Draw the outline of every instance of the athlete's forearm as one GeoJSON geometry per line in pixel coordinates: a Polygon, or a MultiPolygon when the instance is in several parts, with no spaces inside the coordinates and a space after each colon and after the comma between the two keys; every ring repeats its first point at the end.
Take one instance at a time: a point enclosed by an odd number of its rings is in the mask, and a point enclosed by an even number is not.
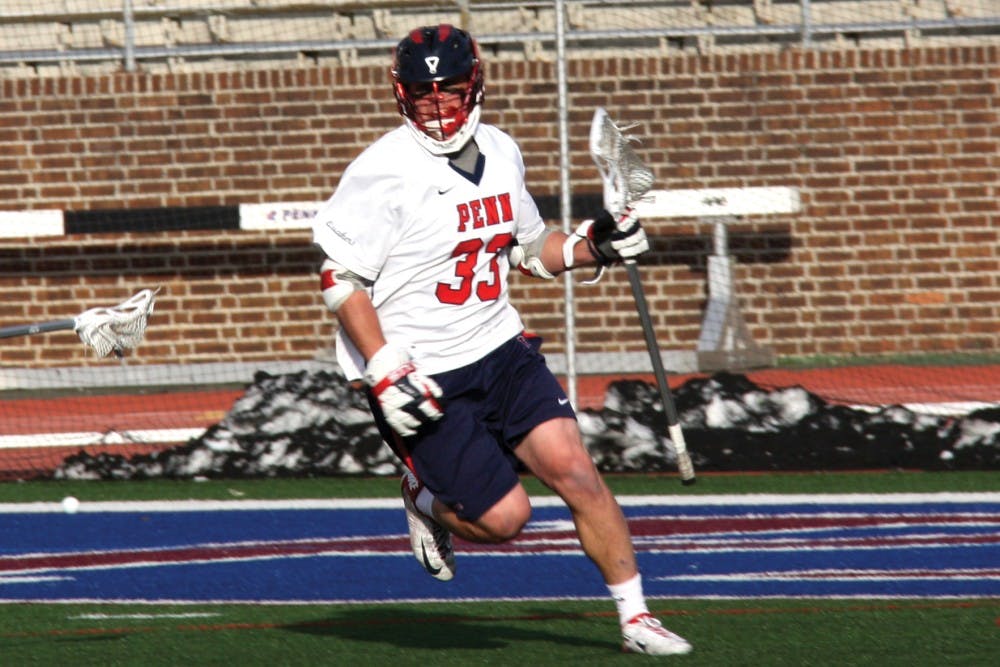
{"type": "Polygon", "coordinates": [[[336,315],[344,332],[367,361],[381,348],[387,343],[385,338],[375,309],[367,293],[358,291],[353,293],[336,311],[336,315]]]}
{"type": "MultiPolygon", "coordinates": [[[[554,275],[566,270],[563,255],[563,247],[569,235],[561,231],[553,231],[547,238],[541,254],[542,261],[546,269],[554,275]]],[[[577,243],[573,249],[573,260],[572,267],[589,266],[596,264],[596,259],[590,250],[588,243],[577,243]]]]}

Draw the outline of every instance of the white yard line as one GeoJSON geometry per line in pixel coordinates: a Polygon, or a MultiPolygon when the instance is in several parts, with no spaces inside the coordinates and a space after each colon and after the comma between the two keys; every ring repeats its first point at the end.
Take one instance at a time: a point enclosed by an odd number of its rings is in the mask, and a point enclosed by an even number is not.
{"type": "MultiPolygon", "coordinates": [[[[621,495],[616,498],[621,506],[669,506],[678,507],[711,505],[722,506],[802,504],[807,505],[861,505],[865,504],[888,505],[900,503],[953,503],[1000,502],[1000,492],[940,492],[936,493],[893,493],[881,494],[859,493],[831,494],[728,494],[676,496],[672,495],[621,495]]],[[[81,500],[79,512],[192,512],[215,511],[292,510],[400,509],[402,503],[399,498],[334,498],[329,499],[217,500],[93,501],[81,500]]],[[[25,503],[0,503],[0,514],[64,513],[61,502],[38,502],[25,503]]],[[[564,501],[554,496],[532,497],[532,505],[536,507],[562,506],[564,501]]]]}

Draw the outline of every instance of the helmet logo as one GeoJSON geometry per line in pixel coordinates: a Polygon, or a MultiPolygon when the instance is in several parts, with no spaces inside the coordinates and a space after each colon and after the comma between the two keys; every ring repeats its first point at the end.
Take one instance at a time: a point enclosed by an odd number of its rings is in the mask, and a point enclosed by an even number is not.
{"type": "Polygon", "coordinates": [[[429,56],[424,59],[426,64],[431,75],[437,75],[437,70],[440,60],[439,56],[429,56]]]}

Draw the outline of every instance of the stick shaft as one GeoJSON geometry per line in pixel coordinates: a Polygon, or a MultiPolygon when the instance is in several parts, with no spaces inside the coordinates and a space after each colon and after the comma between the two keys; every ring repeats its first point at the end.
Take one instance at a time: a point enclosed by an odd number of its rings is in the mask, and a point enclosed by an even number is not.
{"type": "MultiPolygon", "coordinates": [[[[613,216],[620,216],[624,208],[649,190],[654,180],[653,174],[637,157],[619,127],[609,119],[605,110],[599,107],[595,111],[591,125],[590,140],[590,153],[601,175],[604,187],[604,206],[613,216]]],[[[661,356],[638,271],[636,260],[629,257],[624,262],[643,332],[667,422],[669,435],[674,447],[680,477],[684,484],[693,484],[696,480],[694,468],[679,422],[679,417],[668,386],[661,356]]]]}
{"type": "Polygon", "coordinates": [[[76,328],[76,320],[73,318],[69,318],[41,323],[26,325],[20,325],[0,328],[0,339],[42,333],[67,330],[72,330],[76,328]]]}
{"type": "Polygon", "coordinates": [[[695,482],[695,471],[679,423],[679,416],[672,398],[667,380],[644,292],[635,259],[624,262],[653,369],[654,375],[667,421],[668,430],[675,449],[678,469],[683,483],[688,484],[695,482]]]}

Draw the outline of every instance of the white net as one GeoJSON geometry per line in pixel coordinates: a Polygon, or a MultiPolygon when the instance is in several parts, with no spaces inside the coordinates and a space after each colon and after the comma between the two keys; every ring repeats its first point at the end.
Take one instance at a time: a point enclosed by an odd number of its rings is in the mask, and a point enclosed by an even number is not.
{"type": "MultiPolygon", "coordinates": [[[[468,28],[480,42],[488,80],[483,120],[511,134],[522,147],[529,189],[549,224],[558,223],[566,196],[573,225],[599,211],[604,193],[586,144],[594,107],[602,106],[622,128],[636,122],[641,144],[627,144],[656,177],[638,209],[653,249],[639,260],[654,328],[673,382],[725,367],[767,387],[801,386],[837,406],[905,405],[914,412],[962,415],[1000,406],[1000,329],[997,186],[1000,173],[995,65],[1000,37],[1000,4],[995,0],[596,0],[537,1],[173,0],[5,0],[0,3],[0,126],[5,140],[0,179],[0,324],[72,320],[84,304],[112,304],[144,285],[161,285],[155,322],[128,364],[110,363],[67,334],[9,337],[0,341],[0,478],[49,470],[82,447],[92,455],[152,453],[211,429],[258,374],[335,372],[330,343],[337,326],[318,295],[309,222],[353,157],[400,121],[386,76],[391,47],[414,26],[450,22],[468,28]],[[556,6],[565,7],[565,59],[556,60],[556,6]],[[558,121],[568,118],[568,155],[562,156],[558,121]],[[559,64],[568,78],[566,100],[557,97],[559,64]]],[[[613,268],[599,284],[579,287],[570,304],[560,284],[511,277],[511,294],[529,330],[544,337],[547,362],[563,377],[575,363],[580,408],[603,407],[610,379],[648,378],[648,358],[623,270],[613,268]]],[[[146,319],[127,308],[87,334],[101,355],[136,344],[146,319]]],[[[942,425],[956,467],[979,467],[996,447],[967,444],[972,436],[942,425]]],[[[941,436],[929,435],[919,463],[898,447],[897,465],[932,466],[941,436]]],[[[620,155],[628,173],[619,190],[647,188],[620,155]]],[[[713,397],[709,418],[741,411],[713,397]]],[[[713,431],[690,449],[703,453],[720,438],[713,431]]],[[[294,429],[272,443],[276,452],[297,438],[294,429]]],[[[300,406],[267,397],[266,407],[300,406]]],[[[257,423],[248,417],[246,431],[259,438],[257,423]]],[[[788,443],[810,441],[806,427],[788,443]]],[[[686,428],[697,411],[681,409],[686,428]]],[[[897,433],[897,414],[883,428],[897,433]]]]}
{"type": "Polygon", "coordinates": [[[634,128],[635,124],[622,128],[615,123],[603,108],[598,107],[595,112],[591,127],[590,140],[590,148],[591,154],[600,171],[604,189],[604,201],[610,212],[617,214],[650,191],[654,182],[654,174],[640,159],[631,143],[639,140],[624,133],[634,128]]]}
{"type": "Polygon", "coordinates": [[[148,318],[153,311],[156,292],[145,288],[117,306],[89,309],[77,317],[75,329],[82,341],[95,350],[98,356],[104,357],[112,353],[121,358],[126,350],[134,348],[141,342],[145,334],[148,318]]]}

